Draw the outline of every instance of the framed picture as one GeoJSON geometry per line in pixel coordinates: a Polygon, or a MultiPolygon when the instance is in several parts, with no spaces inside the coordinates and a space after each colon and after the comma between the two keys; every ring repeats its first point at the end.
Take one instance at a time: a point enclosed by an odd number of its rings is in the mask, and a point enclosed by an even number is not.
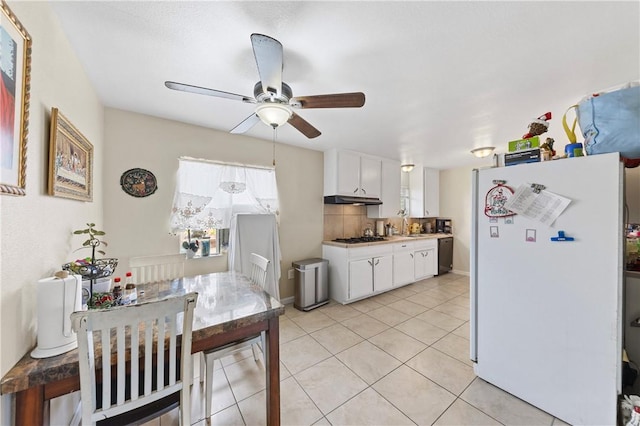
{"type": "Polygon", "coordinates": [[[24,196],[26,179],[26,151],[27,145],[31,64],[31,37],[3,0],[0,4],[2,10],[0,24],[0,136],[0,194],[24,196]]]}
{"type": "Polygon", "coordinates": [[[52,108],[51,115],[51,122],[49,156],[49,178],[48,191],[49,195],[62,197],[85,201],[92,201],[92,179],[93,157],[93,146],[56,108],[52,108]]]}

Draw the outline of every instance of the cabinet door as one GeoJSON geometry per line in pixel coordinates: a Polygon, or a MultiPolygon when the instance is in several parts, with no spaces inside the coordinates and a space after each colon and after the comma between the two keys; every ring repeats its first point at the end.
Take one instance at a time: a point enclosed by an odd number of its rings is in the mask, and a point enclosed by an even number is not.
{"type": "Polygon", "coordinates": [[[437,273],[438,269],[436,253],[436,249],[432,248],[430,249],[424,250],[425,255],[424,256],[424,263],[425,261],[424,272],[425,276],[433,276],[437,273]]]}
{"type": "Polygon", "coordinates": [[[428,277],[434,276],[436,272],[437,268],[435,252],[435,248],[431,248],[418,251],[414,253],[415,259],[415,280],[419,280],[428,277]]]}
{"type": "Polygon", "coordinates": [[[339,151],[337,155],[338,166],[337,169],[337,188],[338,194],[345,195],[362,195],[360,192],[360,156],[356,153],[344,151],[339,151]]]}
{"type": "Polygon", "coordinates": [[[361,191],[359,195],[369,197],[380,197],[381,189],[381,182],[382,164],[381,160],[362,156],[360,160],[360,189],[361,191]]]}
{"type": "Polygon", "coordinates": [[[424,171],[424,217],[433,217],[439,215],[439,170],[435,169],[425,168],[424,171]]]}
{"type": "Polygon", "coordinates": [[[349,292],[348,299],[354,299],[359,298],[371,294],[373,291],[373,263],[372,259],[365,259],[363,260],[353,261],[349,262],[349,292]]]}
{"type": "Polygon", "coordinates": [[[369,218],[385,218],[396,217],[400,208],[401,173],[400,166],[400,162],[388,160],[382,160],[381,173],[381,190],[380,197],[383,203],[382,205],[367,207],[367,214],[369,218]]]}
{"type": "Polygon", "coordinates": [[[435,217],[439,215],[439,170],[427,168],[416,168],[409,174],[410,205],[409,209],[411,217],[435,217]]]}
{"type": "Polygon", "coordinates": [[[390,289],[393,285],[393,271],[392,256],[384,256],[382,257],[377,257],[372,259],[373,263],[374,273],[374,291],[376,292],[390,289]]]}
{"type": "Polygon", "coordinates": [[[402,252],[393,254],[393,285],[396,286],[403,285],[414,281],[415,277],[414,266],[414,252],[402,252]]]}

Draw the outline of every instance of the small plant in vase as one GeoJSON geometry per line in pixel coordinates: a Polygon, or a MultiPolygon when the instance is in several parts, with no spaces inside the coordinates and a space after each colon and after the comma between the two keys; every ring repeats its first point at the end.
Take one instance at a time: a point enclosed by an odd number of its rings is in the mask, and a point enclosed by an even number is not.
{"type": "Polygon", "coordinates": [[[192,240],[191,237],[191,231],[189,228],[187,231],[188,239],[182,243],[182,247],[186,250],[186,254],[188,258],[193,258],[198,250],[199,248],[199,241],[196,239],[192,240]]]}
{"type": "Polygon", "coordinates": [[[92,252],[91,263],[95,263],[95,255],[96,251],[103,255],[107,254],[102,250],[95,250],[101,245],[107,246],[108,245],[106,241],[101,240],[96,236],[103,236],[107,234],[103,231],[101,231],[93,228],[96,226],[94,223],[87,223],[88,228],[79,230],[72,231],[74,235],[83,234],[88,234],[89,238],[83,243],[83,246],[74,251],[77,251],[86,248],[91,248],[92,252]]]}
{"type": "Polygon", "coordinates": [[[106,253],[98,247],[103,246],[108,246],[107,242],[99,238],[105,235],[104,231],[97,230],[94,223],[87,223],[88,228],[73,231],[73,235],[88,235],[88,239],[84,241],[81,247],[74,251],[85,249],[91,249],[91,256],[71,262],[62,265],[62,269],[81,276],[85,279],[90,280],[90,287],[89,304],[93,298],[93,285],[96,279],[107,277],[113,274],[117,266],[118,260],[113,258],[108,258],[96,259],[96,252],[105,256],[106,253]]]}

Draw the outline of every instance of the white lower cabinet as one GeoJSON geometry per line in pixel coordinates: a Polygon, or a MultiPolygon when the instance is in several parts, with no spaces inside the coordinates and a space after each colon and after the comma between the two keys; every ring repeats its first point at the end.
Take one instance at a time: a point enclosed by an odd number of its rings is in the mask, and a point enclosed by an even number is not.
{"type": "Polygon", "coordinates": [[[414,276],[415,280],[419,280],[435,275],[435,266],[434,262],[435,256],[435,249],[426,249],[424,250],[416,251],[414,254],[414,276]]]}
{"type": "Polygon", "coordinates": [[[433,239],[426,243],[408,242],[355,247],[339,247],[331,245],[323,245],[323,257],[329,261],[329,294],[330,298],[340,303],[348,303],[390,290],[395,287],[412,283],[419,279],[434,275],[436,263],[429,263],[433,258],[437,261],[437,257],[434,253],[437,249],[437,240],[433,239]],[[429,252],[424,257],[421,252],[429,252]],[[416,274],[420,270],[420,277],[416,274]]]}
{"type": "Polygon", "coordinates": [[[393,286],[399,286],[411,283],[415,281],[414,270],[414,247],[413,243],[409,242],[408,243],[394,244],[393,265],[393,286]]]}
{"type": "Polygon", "coordinates": [[[392,256],[387,256],[377,257],[349,262],[349,291],[348,293],[349,299],[355,299],[372,294],[372,293],[387,290],[391,288],[393,284],[392,277],[392,256]]]}
{"type": "Polygon", "coordinates": [[[422,241],[416,244],[416,250],[414,253],[414,277],[415,281],[434,276],[438,270],[437,247],[437,239],[422,241]]]}
{"type": "Polygon", "coordinates": [[[349,262],[349,274],[348,297],[350,299],[356,299],[371,294],[373,291],[373,270],[371,264],[371,259],[366,259],[362,260],[349,262]]]}
{"type": "Polygon", "coordinates": [[[374,275],[373,276],[374,292],[378,292],[391,289],[393,285],[393,279],[392,254],[387,256],[372,258],[374,275]]]}

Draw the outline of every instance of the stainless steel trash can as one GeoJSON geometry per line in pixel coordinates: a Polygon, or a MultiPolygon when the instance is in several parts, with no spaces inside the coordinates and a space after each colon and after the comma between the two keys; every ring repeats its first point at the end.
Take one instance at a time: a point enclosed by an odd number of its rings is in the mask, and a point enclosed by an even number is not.
{"type": "Polygon", "coordinates": [[[295,287],[295,292],[294,307],[303,311],[308,311],[323,305],[329,302],[328,285],[328,260],[319,258],[313,258],[294,262],[292,264],[294,269],[295,287]]]}

